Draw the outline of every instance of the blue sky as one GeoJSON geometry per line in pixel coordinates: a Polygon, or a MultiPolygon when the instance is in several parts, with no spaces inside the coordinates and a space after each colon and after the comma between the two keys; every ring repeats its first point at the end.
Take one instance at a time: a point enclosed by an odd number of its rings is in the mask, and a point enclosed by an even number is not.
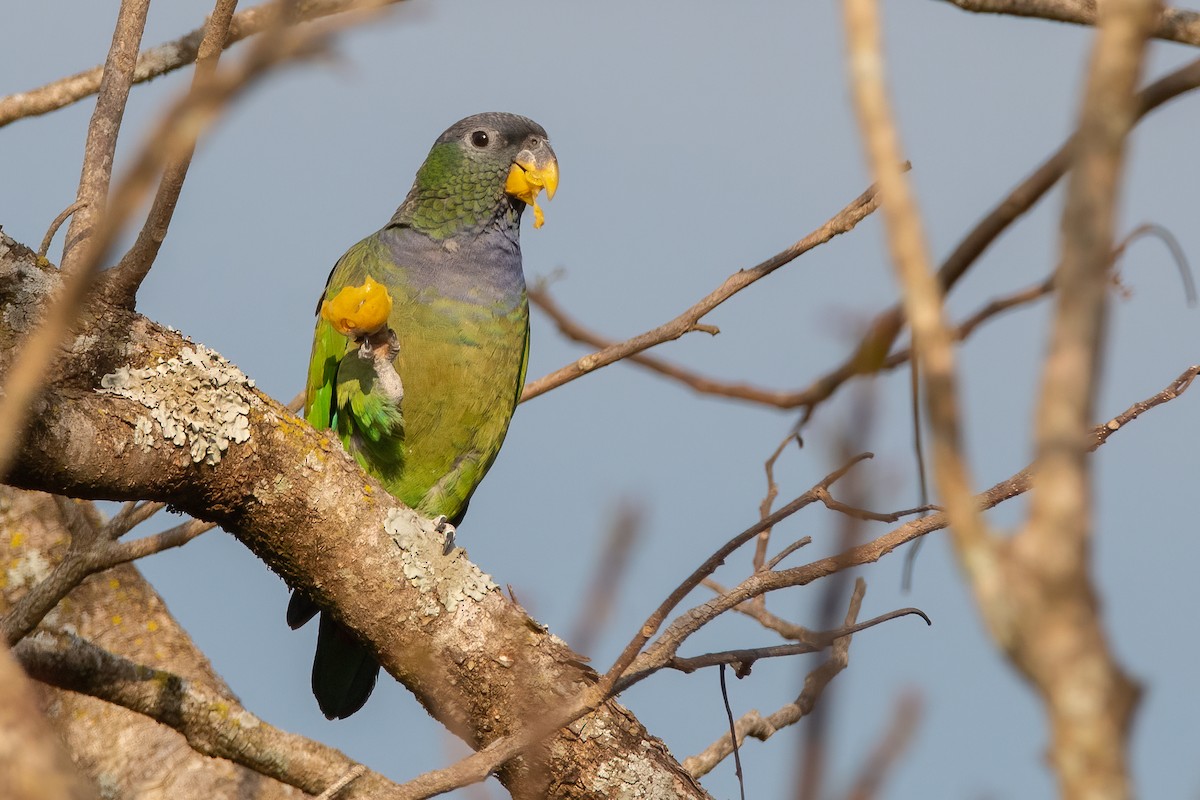
{"type": "MultiPolygon", "coordinates": [[[[553,294],[578,320],[614,338],[633,335],[675,316],[738,269],[753,265],[815,228],[868,185],[844,76],[840,6],[830,3],[412,1],[369,28],[339,39],[334,60],[293,67],[253,90],[200,146],[166,245],[140,296],[140,311],[218,350],[279,399],[300,390],[309,352],[313,306],[331,265],[348,246],[389,219],[434,138],[451,122],[480,110],[528,114],[548,130],[560,159],[562,182],[541,229],[523,231],[527,277],[554,276],[553,294]]],[[[646,525],[607,632],[589,655],[603,668],[664,595],[718,545],[755,520],[765,486],[761,465],[795,420],[786,413],[701,397],[630,365],[615,365],[521,406],[499,460],[477,494],[458,539],[476,561],[556,633],[571,630],[618,503],[633,500],[646,511],[646,525]]],[[[932,616],[933,628],[904,619],[855,637],[848,668],[828,693],[830,788],[843,790],[886,727],[898,695],[911,688],[923,699],[923,718],[910,750],[888,782],[885,797],[1043,797],[1053,793],[1042,714],[1034,697],[990,646],[940,533],[925,545],[911,593],[900,592],[901,554],[859,571],[869,583],[863,616],[915,604],[932,616]]],[[[1056,147],[1072,126],[1090,31],[1051,22],[967,15],[944,2],[887,4],[885,30],[891,87],[933,251],[941,257],[996,200],[1056,147]]],[[[1200,697],[1193,688],[1198,646],[1185,632],[1198,545],[1187,486],[1197,473],[1198,398],[1185,396],[1121,432],[1098,455],[1096,567],[1114,649],[1147,690],[1134,728],[1133,759],[1139,793],[1150,798],[1194,795],[1200,788],[1192,744],[1200,739],[1200,697]]],[[[323,720],[307,688],[315,628],[293,634],[283,622],[286,588],[230,536],[217,532],[139,565],[250,710],[276,725],[328,742],[399,781],[445,763],[463,750],[387,677],[365,710],[344,723],[323,720]]],[[[708,318],[721,335],[693,334],[657,353],[709,375],[779,388],[802,387],[844,355],[859,325],[898,297],[876,218],[746,290],[708,318]]],[[[1045,302],[988,324],[960,351],[968,447],[980,489],[1022,468],[1032,452],[1028,428],[1049,308],[1045,302]]],[[[1107,417],[1158,391],[1196,359],[1197,312],[1186,309],[1175,267],[1159,242],[1134,244],[1121,266],[1131,296],[1115,303],[1099,414],[1107,417]]],[[[0,130],[0,223],[12,237],[36,246],[50,220],[73,199],[90,103],[0,130]]],[[[1200,121],[1200,98],[1183,98],[1147,119],[1133,137],[1120,229],[1151,221],[1171,229],[1194,261],[1200,250],[1195,201],[1200,165],[1191,155],[1200,121]]],[[[6,9],[7,44],[0,51],[0,95],[27,89],[103,61],[118,3],[47,0],[6,9]]],[[[658,675],[621,698],[680,759],[698,751],[726,729],[715,672],[658,675]]],[[[1041,280],[1056,261],[1057,191],[995,245],[949,300],[960,318],[990,297],[1041,280]]],[[[878,457],[860,469],[878,510],[915,506],[905,372],[874,382],[879,409],[868,444],[878,457]]],[[[778,468],[781,501],[801,493],[830,469],[849,418],[847,397],[822,408],[778,468]]],[[[734,712],[769,712],[794,698],[815,656],[761,664],[730,689],[734,712]]],[[[787,797],[796,770],[799,738],[795,728],[743,749],[750,797],[787,797]]],[[[160,104],[187,84],[181,72],[134,89],[118,158],[137,146],[160,104]]],[[[789,563],[830,553],[837,543],[839,519],[814,508],[779,526],[776,545],[807,534],[815,541],[789,563]]],[[[210,5],[180,0],[154,6],[144,43],[160,43],[200,24],[210,5]]],[[[539,376],[582,355],[535,312],[530,377],[539,376]]],[[[729,618],[696,638],[684,653],[777,642],[748,620],[729,618]]],[[[770,597],[769,608],[802,624],[815,625],[822,592],[819,584],[770,597]]],[[[1155,43],[1148,72],[1155,77],[1195,55],[1183,46],[1155,43]]],[[[718,799],[737,796],[731,762],[703,781],[718,799]]],[[[718,576],[729,584],[746,574],[750,553],[733,557],[718,576]]],[[[999,526],[1018,522],[1024,506],[1016,500],[992,515],[999,526]]]]}

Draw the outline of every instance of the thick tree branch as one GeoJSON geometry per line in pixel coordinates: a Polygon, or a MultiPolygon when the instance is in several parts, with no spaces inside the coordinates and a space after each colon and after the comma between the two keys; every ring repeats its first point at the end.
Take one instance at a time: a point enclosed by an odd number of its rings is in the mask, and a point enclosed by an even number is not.
{"type": "MultiPolygon", "coordinates": [[[[430,521],[419,519],[362,472],[341,446],[260,393],[231,364],[117,305],[88,317],[89,349],[68,355],[59,380],[48,390],[10,480],[20,485],[89,497],[158,499],[230,530],[294,586],[300,586],[366,642],[385,669],[409,686],[433,716],[477,749],[506,737],[582,692],[576,715],[606,695],[586,690],[595,678],[576,655],[502,596],[460,550],[446,556],[430,521]]],[[[707,796],[628,712],[611,701],[600,705],[590,720],[611,733],[604,737],[581,736],[576,728],[555,728],[537,755],[546,769],[529,772],[523,760],[510,761],[498,773],[516,797],[607,798],[615,780],[650,780],[684,798],[707,796]]],[[[20,306],[38,301],[37,289],[56,273],[38,266],[34,254],[7,238],[0,238],[0,296],[20,306]]],[[[444,774],[422,784],[437,789],[444,774]]],[[[527,741],[514,744],[509,757],[529,745],[527,741]]],[[[0,328],[0,347],[8,339],[0,328]]]]}
{"type": "MultiPolygon", "coordinates": [[[[339,751],[308,739],[278,729],[253,716],[224,690],[162,670],[131,662],[70,634],[41,632],[23,641],[13,652],[31,677],[60,689],[81,693],[134,711],[180,732],[195,751],[214,758],[223,758],[313,794],[323,792],[356,764],[339,751]]],[[[346,800],[354,798],[378,798],[388,800],[399,796],[397,786],[376,772],[364,771],[356,780],[354,786],[340,795],[346,800]]]]}
{"type": "MultiPolygon", "coordinates": [[[[227,761],[207,757],[193,751],[180,734],[141,715],[82,694],[41,686],[36,695],[46,716],[80,768],[95,784],[104,786],[106,796],[135,796],[154,785],[161,796],[179,800],[300,800],[300,791],[227,761]]],[[[165,608],[161,600],[132,566],[125,565],[85,581],[42,623],[42,631],[76,636],[125,659],[153,663],[156,668],[208,687],[223,697],[216,710],[240,705],[229,689],[212,671],[207,660],[165,608]]],[[[50,568],[62,560],[67,542],[78,536],[78,527],[102,527],[92,504],[0,487],[0,558],[8,567],[8,579],[0,590],[0,609],[18,601],[50,568]]],[[[212,725],[222,726],[223,714],[211,714],[212,725]]]]}
{"type": "MultiPolygon", "coordinates": [[[[1010,15],[1044,19],[1083,25],[1097,25],[1099,2],[1095,0],[944,0],[963,10],[977,13],[1010,15]]],[[[1152,25],[1150,36],[1167,41],[1200,46],[1200,14],[1192,10],[1167,7],[1161,10],[1152,25]]]]}

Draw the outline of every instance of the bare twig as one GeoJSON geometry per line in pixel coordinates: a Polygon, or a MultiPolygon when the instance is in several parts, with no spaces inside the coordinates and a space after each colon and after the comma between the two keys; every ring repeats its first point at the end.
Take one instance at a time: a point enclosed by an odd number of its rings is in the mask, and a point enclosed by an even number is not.
{"type": "MultiPolygon", "coordinates": [[[[97,92],[101,81],[102,67],[97,67],[56,81],[36,89],[0,98],[0,127],[23,118],[45,114],[71,104],[97,92]]],[[[146,50],[138,56],[133,75],[134,83],[142,83],[195,62],[205,30],[203,25],[179,38],[146,50]]],[[[270,24],[280,4],[268,2],[235,14],[231,21],[229,34],[224,44],[225,48],[265,30],[270,24]]],[[[302,0],[294,4],[293,18],[295,22],[308,21],[353,10],[366,5],[360,0],[302,0]]],[[[372,5],[401,2],[399,0],[380,0],[372,5]]]]}
{"type": "MultiPolygon", "coordinates": [[[[692,657],[672,656],[664,661],[663,667],[687,673],[706,667],[731,664],[736,665],[739,676],[748,675],[752,665],[758,660],[814,653],[829,647],[834,641],[894,619],[907,616],[919,616],[929,625],[933,625],[928,616],[920,609],[907,607],[883,614],[863,622],[850,625],[830,631],[809,632],[810,641],[756,648],[746,648],[714,652],[692,657]]],[[[647,673],[639,672],[620,682],[622,690],[647,677],[647,673]]]]}
{"type": "MultiPolygon", "coordinates": [[[[731,610],[749,617],[757,621],[764,627],[777,633],[784,638],[799,641],[808,641],[811,633],[808,629],[784,619],[766,610],[763,604],[748,601],[734,606],[731,610]]],[[[721,584],[710,578],[705,578],[702,585],[710,589],[719,596],[726,594],[729,590],[721,584]]],[[[811,537],[805,537],[795,544],[807,544],[811,542],[811,537]]],[[[774,569],[773,563],[768,569],[774,569]]]]}
{"type": "MultiPolygon", "coordinates": [[[[778,443],[776,448],[764,463],[764,471],[767,484],[767,490],[759,507],[760,519],[767,517],[770,513],[773,505],[778,496],[779,488],[774,475],[775,466],[788,444],[794,441],[800,443],[799,435],[790,434],[778,443]]],[[[752,563],[755,570],[761,568],[765,562],[772,528],[767,528],[759,534],[752,563]]]]}
{"type": "MultiPolygon", "coordinates": [[[[759,533],[816,501],[816,489],[830,486],[844,476],[855,466],[862,461],[872,457],[871,453],[864,453],[853,458],[841,467],[825,476],[812,490],[806,492],[730,540],[716,551],[673,591],[647,619],[636,634],[600,681],[600,686],[613,686],[635,660],[645,644],[654,636],[674,608],[721,565],[727,557],[759,533]]],[[[689,615],[695,627],[672,625],[675,631],[674,648],[702,624],[700,615],[689,615]]],[[[659,639],[659,649],[663,650],[663,639],[659,639]]]]}
{"type": "Polygon", "coordinates": [[[120,511],[105,524],[103,533],[106,539],[117,539],[167,506],[165,503],[144,501],[130,501],[124,505],[120,511]]]}
{"type": "Polygon", "coordinates": [[[606,347],[526,385],[521,400],[526,401],[588,373],[641,352],[658,344],[673,340],[695,330],[714,330],[699,324],[703,317],[738,292],[810,250],[852,229],[877,208],[876,187],[871,187],[819,228],[781,252],[754,267],[735,272],[719,287],[673,320],[623,342],[606,347]]]}
{"type": "Polygon", "coordinates": [[[762,568],[769,570],[773,570],[788,556],[797,550],[811,543],[811,537],[806,536],[791,543],[785,547],[777,554],[764,564],[762,568]]]}
{"type": "MultiPolygon", "coordinates": [[[[752,711],[740,718],[735,725],[738,743],[743,743],[748,736],[764,742],[780,730],[795,723],[811,712],[824,689],[835,676],[846,667],[852,636],[848,635],[834,642],[825,662],[807,675],[802,692],[795,701],[786,705],[764,718],[752,711]]],[[[698,778],[709,772],[732,752],[732,740],[727,736],[722,736],[700,753],[684,760],[682,764],[685,769],[698,778]]],[[[866,588],[865,582],[858,578],[844,622],[844,628],[856,623],[866,588]]]]}
{"type": "Polygon", "coordinates": [[[77,199],[61,212],[56,217],[51,223],[46,232],[38,251],[39,258],[46,258],[55,236],[61,227],[74,213],[85,205],[87,201],[83,200],[77,199]]]}
{"type": "MultiPolygon", "coordinates": [[[[698,393],[740,400],[785,409],[792,408],[796,404],[789,402],[793,392],[769,389],[742,382],[719,380],[684,368],[660,358],[642,353],[637,353],[624,359],[688,386],[698,393]]],[[[590,330],[568,315],[551,295],[548,285],[543,281],[539,281],[529,288],[529,301],[552,320],[560,332],[569,339],[592,347],[604,349],[617,346],[615,341],[590,330]]]]}
{"type": "MultiPolygon", "coordinates": [[[[1093,0],[945,0],[963,10],[977,13],[998,14],[1037,18],[1083,25],[1096,25],[1098,20],[1097,3],[1093,0]]],[[[1200,46],[1200,14],[1189,9],[1164,8],[1160,12],[1151,30],[1151,37],[1186,44],[1200,46]]]]}
{"type": "Polygon", "coordinates": [[[1197,292],[1193,275],[1185,252],[1176,237],[1165,227],[1151,223],[1143,223],[1128,233],[1115,247],[1113,255],[1114,261],[1122,257],[1130,245],[1140,238],[1151,237],[1159,239],[1167,248],[1178,270],[1184,290],[1187,306],[1194,307],[1197,303],[1197,292]]]}
{"type": "Polygon", "coordinates": [[[726,681],[726,664],[721,662],[719,670],[719,678],[721,694],[729,725],[731,746],[735,764],[735,775],[738,781],[741,800],[745,800],[745,780],[741,762],[734,717],[729,699],[726,681]]]}
{"type": "MultiPolygon", "coordinates": [[[[622,656],[602,679],[556,709],[552,709],[522,730],[494,741],[483,749],[446,768],[428,772],[402,785],[396,797],[408,800],[420,800],[474,782],[482,781],[500,766],[538,742],[550,733],[594,709],[613,693],[622,656]]],[[[901,545],[946,525],[945,514],[935,514],[909,523],[892,532],[842,554],[791,570],[757,573],[720,598],[702,606],[703,615],[695,608],[685,616],[699,625],[759,594],[786,586],[803,585],[837,571],[877,560],[901,545]]],[[[1094,447],[1100,447],[1111,434],[1145,411],[1173,399],[1187,389],[1200,371],[1199,365],[1190,368],[1160,393],[1136,404],[1109,422],[1094,429],[1094,447]]],[[[1030,479],[1028,469],[991,488],[977,498],[981,508],[989,508],[1028,490],[1030,479]]],[[[658,611],[647,622],[639,636],[648,639],[660,623],[658,611]]],[[[758,532],[756,525],[737,538],[742,544],[758,532]]],[[[633,674],[642,664],[620,669],[621,674],[633,674]]],[[[825,479],[831,483],[852,464],[825,479]]],[[[654,654],[643,654],[642,663],[654,661],[654,654]]],[[[793,508],[785,507],[775,514],[795,513],[793,508]]]]}
{"type": "MultiPolygon", "coordinates": [[[[758,571],[733,588],[680,616],[629,669],[629,673],[659,662],[664,651],[669,651],[693,632],[722,614],[761,594],[787,587],[807,585],[822,578],[876,561],[903,545],[927,534],[947,527],[949,521],[943,511],[907,523],[870,541],[847,549],[840,553],[801,566],[775,571],[758,571]]],[[[1161,392],[1134,404],[1108,422],[1091,428],[1090,451],[1099,448],[1116,432],[1149,410],[1177,398],[1193,383],[1200,371],[1200,364],[1186,370],[1161,392]]],[[[982,511],[1029,491],[1033,483],[1032,467],[1027,467],[975,497],[974,501],[982,511]]]]}
{"type": "MultiPolygon", "coordinates": [[[[112,280],[114,291],[126,297],[126,305],[132,309],[136,292],[153,263],[165,238],[195,150],[195,141],[182,146],[165,164],[157,192],[145,222],[134,244],[118,263],[112,280]]],[[[237,0],[218,0],[205,26],[205,32],[199,47],[191,91],[198,91],[213,75],[228,36],[231,18],[237,5],[237,0]]]]}

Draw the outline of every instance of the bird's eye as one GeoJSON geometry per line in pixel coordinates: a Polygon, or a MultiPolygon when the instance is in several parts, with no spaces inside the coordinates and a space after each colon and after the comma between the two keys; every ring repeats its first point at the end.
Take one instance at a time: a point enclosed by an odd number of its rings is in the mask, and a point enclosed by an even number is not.
{"type": "Polygon", "coordinates": [[[484,148],[488,146],[489,142],[489,137],[486,131],[479,130],[472,133],[470,138],[472,145],[478,148],[484,148]]]}

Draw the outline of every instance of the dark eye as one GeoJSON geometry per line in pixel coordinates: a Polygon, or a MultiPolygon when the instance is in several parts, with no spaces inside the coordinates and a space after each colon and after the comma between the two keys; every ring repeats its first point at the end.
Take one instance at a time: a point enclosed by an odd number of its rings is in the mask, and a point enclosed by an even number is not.
{"type": "Polygon", "coordinates": [[[489,137],[486,131],[479,130],[472,133],[470,138],[472,145],[478,148],[484,148],[488,146],[489,142],[489,137]]]}

